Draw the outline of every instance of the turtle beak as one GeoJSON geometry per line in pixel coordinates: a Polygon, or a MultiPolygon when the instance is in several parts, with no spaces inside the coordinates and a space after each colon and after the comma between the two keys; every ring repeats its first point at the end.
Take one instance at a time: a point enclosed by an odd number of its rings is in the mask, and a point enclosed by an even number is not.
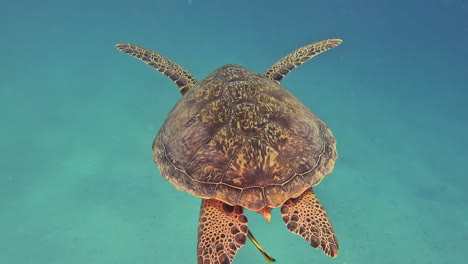
{"type": "Polygon", "coordinates": [[[257,212],[263,215],[263,216],[267,222],[270,222],[271,218],[271,212],[272,208],[265,206],[265,207],[258,211],[257,212]]]}

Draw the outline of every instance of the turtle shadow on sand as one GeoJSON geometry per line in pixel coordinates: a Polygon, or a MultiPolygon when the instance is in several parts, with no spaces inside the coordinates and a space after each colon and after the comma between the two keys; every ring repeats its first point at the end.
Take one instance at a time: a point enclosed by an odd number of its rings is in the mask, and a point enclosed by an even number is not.
{"type": "Polygon", "coordinates": [[[281,80],[293,69],[317,55],[339,45],[342,41],[338,39],[329,39],[300,48],[275,63],[262,75],[236,65],[228,65],[221,67],[199,82],[187,70],[160,54],[132,44],[119,44],[115,46],[120,50],[139,59],[168,77],[175,82],[183,96],[169,114],[153,143],[154,161],[164,177],[178,189],[202,198],[198,230],[198,264],[227,264],[232,262],[238,249],[244,245],[248,236],[262,252],[269,262],[275,261],[265,253],[251,233],[243,209],[255,211],[262,214],[266,220],[270,220],[272,208],[280,207],[283,220],[289,230],[301,236],[314,247],[334,258],[338,253],[338,242],[333,228],[324,209],[311,188],[332,172],[337,155],[336,142],[328,126],[316,116],[295,97],[280,85],[281,80]]]}

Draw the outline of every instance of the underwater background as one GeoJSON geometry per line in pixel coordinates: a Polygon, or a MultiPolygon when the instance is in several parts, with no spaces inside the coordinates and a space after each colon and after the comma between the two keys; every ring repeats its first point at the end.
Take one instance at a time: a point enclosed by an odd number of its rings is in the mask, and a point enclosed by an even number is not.
{"type": "MultiPolygon", "coordinates": [[[[314,188],[333,223],[340,245],[338,258],[331,259],[285,228],[277,208],[268,224],[258,213],[248,212],[249,226],[263,247],[280,263],[334,263],[345,264],[378,263],[464,263],[468,257],[468,179],[467,166],[468,132],[468,2],[461,0],[373,0],[286,1],[264,0],[116,0],[112,1],[2,0],[0,11],[0,118],[0,264],[58,264],[195,263],[200,199],[179,191],[161,177],[152,160],[151,143],[166,116],[180,97],[177,87],[162,74],[114,48],[116,43],[129,42],[157,51],[184,67],[200,80],[224,64],[238,64],[261,74],[278,60],[299,47],[328,38],[344,39],[340,46],[316,57],[288,74],[282,84],[331,127],[336,138],[339,155],[334,172],[314,188]]],[[[249,240],[239,251],[233,263],[267,263],[249,240]]]]}

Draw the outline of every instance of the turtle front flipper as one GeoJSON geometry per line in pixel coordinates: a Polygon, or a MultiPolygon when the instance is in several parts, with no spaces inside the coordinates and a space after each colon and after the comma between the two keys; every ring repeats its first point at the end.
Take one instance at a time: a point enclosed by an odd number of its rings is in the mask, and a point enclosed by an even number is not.
{"type": "Polygon", "coordinates": [[[174,62],[158,53],[136,45],[125,43],[117,44],[115,47],[121,51],[134,57],[142,61],[165,75],[177,84],[181,93],[181,94],[185,94],[188,90],[197,84],[197,80],[185,69],[174,62]]]}
{"type": "Polygon", "coordinates": [[[231,206],[214,199],[203,199],[201,207],[198,231],[198,244],[197,248],[198,258],[198,264],[212,264],[216,263],[225,264],[230,264],[234,258],[238,249],[245,245],[248,232],[247,219],[244,215],[242,207],[238,206],[231,206]]]}
{"type": "Polygon", "coordinates": [[[319,247],[325,253],[331,257],[336,257],[339,251],[337,239],[333,228],[329,220],[325,210],[313,192],[312,188],[308,188],[302,195],[297,198],[290,199],[281,207],[281,213],[284,221],[290,231],[301,236],[310,243],[311,246],[315,248],[319,247]]]}
{"type": "Polygon", "coordinates": [[[302,64],[317,55],[330,49],[335,47],[343,41],[339,39],[330,39],[314,43],[307,46],[302,47],[298,49],[281,59],[270,67],[265,73],[264,76],[278,83],[291,71],[298,66],[302,64]]]}

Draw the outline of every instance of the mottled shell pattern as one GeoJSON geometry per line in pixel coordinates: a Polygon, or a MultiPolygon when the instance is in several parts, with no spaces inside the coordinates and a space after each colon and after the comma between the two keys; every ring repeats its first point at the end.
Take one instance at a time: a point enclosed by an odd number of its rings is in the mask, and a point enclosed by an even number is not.
{"type": "Polygon", "coordinates": [[[331,173],[337,155],[334,138],[328,126],[316,116],[296,98],[276,81],[236,65],[227,65],[218,69],[188,91],[173,108],[153,143],[154,160],[164,177],[181,190],[203,198],[213,198],[231,205],[239,205],[247,209],[256,211],[266,207],[274,208],[283,204],[287,199],[299,196],[306,189],[319,183],[325,175],[331,173]]]}

